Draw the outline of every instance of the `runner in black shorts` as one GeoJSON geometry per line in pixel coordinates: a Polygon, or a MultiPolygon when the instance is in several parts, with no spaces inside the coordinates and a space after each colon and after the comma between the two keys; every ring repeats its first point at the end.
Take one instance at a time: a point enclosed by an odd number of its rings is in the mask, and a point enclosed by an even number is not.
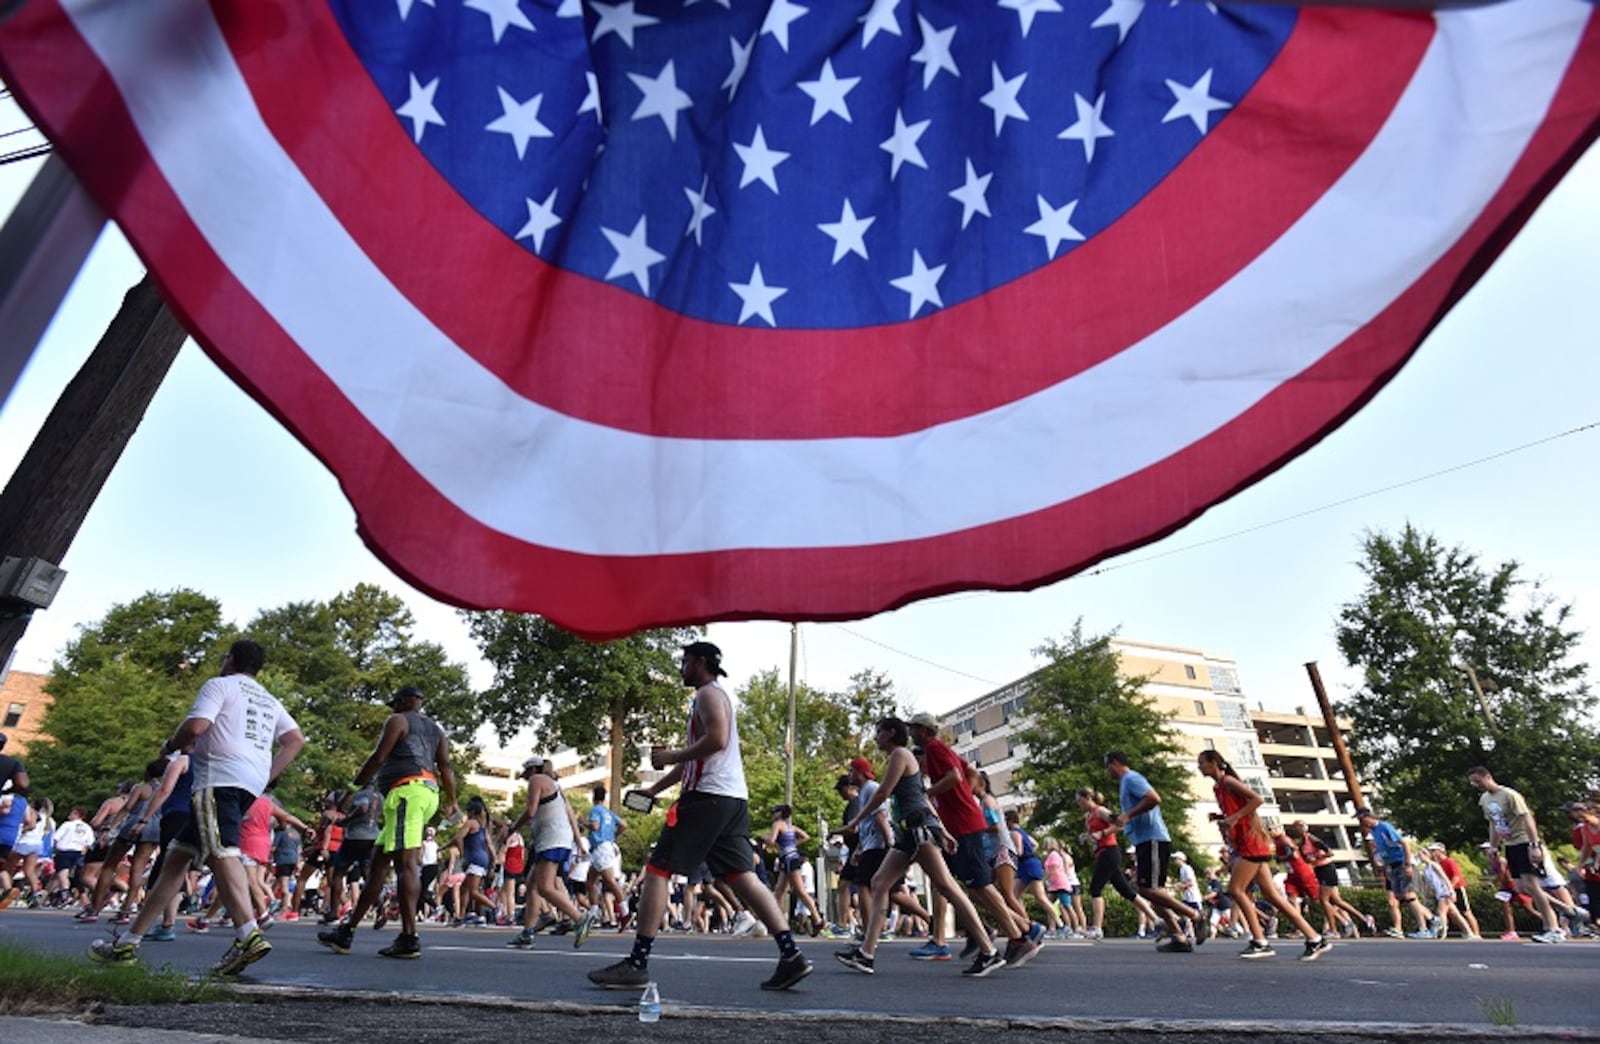
{"type": "Polygon", "coordinates": [[[752,872],[748,801],[733,703],[716,679],[726,673],[720,667],[721,650],[709,642],[698,641],[684,648],[680,669],[683,682],[696,689],[690,711],[686,745],[680,749],[652,748],[651,763],[656,769],[671,769],[643,792],[652,797],[681,781],[681,797],[668,809],[665,825],[650,856],[641,893],[636,936],[631,954],[616,964],[587,973],[594,984],[615,989],[641,989],[649,983],[648,959],[666,907],[669,877],[674,873],[688,873],[703,861],[768,928],[781,953],[775,973],[760,986],[768,990],[789,989],[810,974],[813,968],[798,948],[773,895],[752,872]]]}

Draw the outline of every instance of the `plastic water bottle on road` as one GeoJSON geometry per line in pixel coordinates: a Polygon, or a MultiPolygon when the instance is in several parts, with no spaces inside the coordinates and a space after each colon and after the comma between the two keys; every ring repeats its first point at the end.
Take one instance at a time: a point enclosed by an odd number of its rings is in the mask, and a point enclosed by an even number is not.
{"type": "Polygon", "coordinates": [[[652,981],[648,983],[641,997],[639,1004],[639,1021],[643,1023],[654,1023],[660,1020],[661,1008],[660,994],[656,983],[652,981]]]}

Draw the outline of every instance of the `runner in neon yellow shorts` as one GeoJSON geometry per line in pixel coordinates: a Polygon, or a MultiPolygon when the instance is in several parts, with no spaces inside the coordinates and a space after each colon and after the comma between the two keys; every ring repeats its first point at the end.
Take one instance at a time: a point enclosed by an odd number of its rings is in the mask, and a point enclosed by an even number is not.
{"type": "Polygon", "coordinates": [[[384,800],[382,829],[376,846],[378,850],[391,853],[421,847],[425,828],[439,809],[439,791],[437,783],[424,779],[415,779],[400,784],[389,790],[384,800]]]}

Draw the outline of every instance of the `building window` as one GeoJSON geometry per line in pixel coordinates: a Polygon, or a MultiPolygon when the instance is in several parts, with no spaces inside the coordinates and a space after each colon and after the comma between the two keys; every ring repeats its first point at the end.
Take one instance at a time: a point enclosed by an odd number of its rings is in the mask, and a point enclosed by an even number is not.
{"type": "Polygon", "coordinates": [[[1254,766],[1261,766],[1262,764],[1255,742],[1248,739],[1229,739],[1229,747],[1231,756],[1229,760],[1237,765],[1254,766]]]}
{"type": "Polygon", "coordinates": [[[1266,802],[1274,802],[1274,796],[1269,783],[1255,774],[1243,776],[1243,781],[1266,802]]]}
{"type": "Polygon", "coordinates": [[[1194,711],[1196,715],[1202,717],[1206,716],[1206,707],[1204,702],[1197,699],[1194,703],[1194,711]]]}
{"type": "Polygon", "coordinates": [[[1242,703],[1224,700],[1219,702],[1219,708],[1221,720],[1224,727],[1232,729],[1249,730],[1254,729],[1252,723],[1242,703]]]}
{"type": "Polygon", "coordinates": [[[1186,678],[1190,680],[1194,680],[1198,677],[1194,666],[1190,665],[1185,665],[1184,668],[1186,678]]]}
{"type": "Polygon", "coordinates": [[[1211,666],[1208,673],[1214,691],[1234,694],[1241,693],[1241,689],[1237,672],[1231,668],[1211,666]]]}
{"type": "Polygon", "coordinates": [[[11,702],[9,706],[4,719],[4,727],[12,727],[18,725],[21,719],[25,709],[25,704],[17,702],[11,702]]]}

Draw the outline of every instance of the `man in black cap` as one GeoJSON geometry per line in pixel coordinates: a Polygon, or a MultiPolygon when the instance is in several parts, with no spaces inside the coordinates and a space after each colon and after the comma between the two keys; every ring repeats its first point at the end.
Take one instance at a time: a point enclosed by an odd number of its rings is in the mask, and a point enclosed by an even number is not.
{"type": "Polygon", "coordinates": [[[338,953],[347,953],[352,945],[354,928],[379,899],[392,862],[395,872],[402,931],[392,944],[379,950],[379,956],[409,960],[421,956],[416,924],[421,887],[421,854],[426,826],[441,808],[440,791],[443,787],[443,812],[448,816],[456,811],[456,788],[447,739],[440,725],[420,712],[424,694],[412,685],[396,691],[378,744],[356,775],[353,785],[359,790],[375,779],[375,788],[383,794],[383,824],[362,892],[346,919],[331,929],[318,933],[318,941],[338,953]]]}
{"type": "Polygon", "coordinates": [[[799,950],[772,892],[754,875],[749,833],[748,798],[733,703],[716,680],[727,673],[720,667],[721,650],[711,642],[697,641],[683,648],[680,672],[684,684],[695,688],[684,748],[651,747],[651,764],[656,769],[672,768],[643,792],[652,797],[681,781],[680,797],[667,812],[666,823],[652,851],[643,876],[635,942],[631,954],[618,963],[588,972],[591,983],[610,989],[642,989],[649,983],[648,960],[667,905],[669,877],[674,874],[690,875],[702,862],[765,924],[780,949],[777,971],[760,986],[768,990],[789,989],[812,972],[811,964],[799,950]]]}

